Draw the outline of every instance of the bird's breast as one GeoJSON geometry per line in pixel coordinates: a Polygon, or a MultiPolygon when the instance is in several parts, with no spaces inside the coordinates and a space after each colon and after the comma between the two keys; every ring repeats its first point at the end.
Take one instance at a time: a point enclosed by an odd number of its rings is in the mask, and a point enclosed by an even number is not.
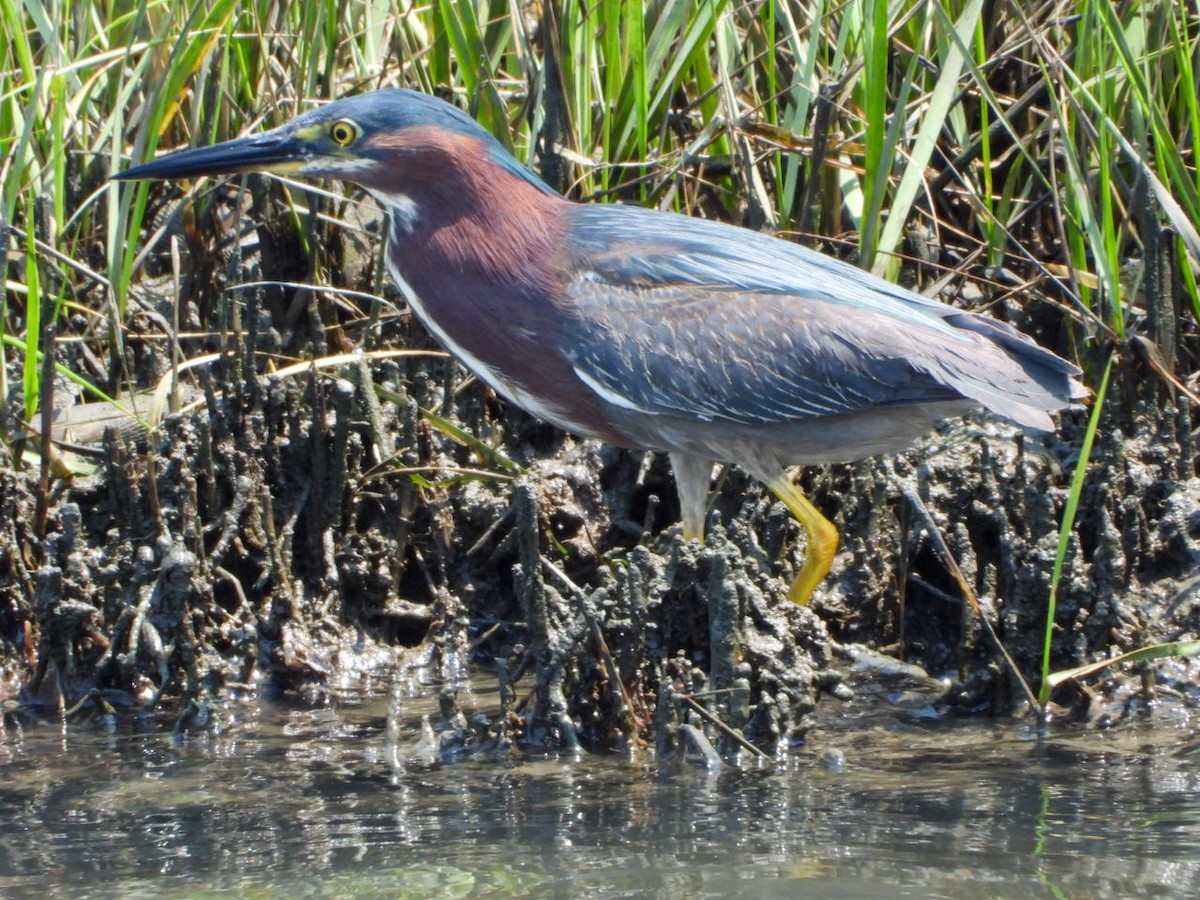
{"type": "Polygon", "coordinates": [[[416,317],[431,335],[469,370],[505,398],[532,415],[578,435],[618,443],[619,439],[598,409],[594,395],[581,382],[561,347],[557,305],[548,290],[528,281],[498,281],[487,274],[412,246],[389,246],[387,261],[391,276],[416,317]]]}

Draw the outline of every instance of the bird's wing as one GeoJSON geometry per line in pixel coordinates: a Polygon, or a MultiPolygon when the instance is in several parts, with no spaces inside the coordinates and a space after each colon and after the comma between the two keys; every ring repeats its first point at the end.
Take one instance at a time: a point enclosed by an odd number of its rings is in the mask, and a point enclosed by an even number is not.
{"type": "Polygon", "coordinates": [[[872,353],[871,334],[830,304],[821,300],[688,285],[645,288],[587,277],[574,282],[569,292],[575,314],[569,319],[568,353],[578,376],[609,403],[643,412],[760,425],[855,412],[884,404],[958,399],[960,395],[924,376],[898,354],[872,353]]]}
{"type": "Polygon", "coordinates": [[[647,412],[761,425],[860,411],[882,405],[932,402],[968,398],[1026,426],[1046,429],[1051,424],[1045,410],[1067,407],[1073,394],[1071,366],[1002,323],[959,311],[881,280],[840,261],[761,234],[688,217],[635,208],[592,205],[572,208],[570,225],[576,270],[567,289],[567,347],[578,376],[610,403],[647,412]]]}

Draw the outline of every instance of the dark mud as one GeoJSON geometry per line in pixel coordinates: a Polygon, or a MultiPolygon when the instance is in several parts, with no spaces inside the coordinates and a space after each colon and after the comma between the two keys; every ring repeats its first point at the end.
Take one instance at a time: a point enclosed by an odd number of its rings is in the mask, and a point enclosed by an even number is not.
{"type": "MultiPolygon", "coordinates": [[[[786,603],[786,587],[803,557],[801,532],[771,495],[734,469],[720,480],[704,547],[680,539],[674,491],[664,457],[577,442],[512,409],[442,356],[372,357],[281,372],[277,353],[317,360],[356,346],[436,349],[413,323],[381,306],[360,317],[323,296],[271,288],[220,294],[222,285],[298,276],[286,239],[271,225],[244,229],[237,247],[196,238],[219,230],[192,229],[182,284],[181,329],[218,322],[214,336],[180,342],[186,357],[216,351],[218,359],[186,371],[190,405],[150,434],[126,424],[104,432],[94,472],[52,481],[40,534],[37,460],[0,460],[0,641],[5,661],[0,691],[14,714],[178,707],[178,728],[203,728],[206,702],[233,686],[318,691],[379,663],[408,659],[420,679],[444,686],[438,753],[490,747],[632,749],[700,755],[777,750],[804,738],[815,704],[849,696],[846,671],[867,666],[884,690],[893,674],[916,675],[918,702],[935,712],[1013,713],[1025,698],[930,540],[931,525],[914,507],[920,498],[1020,673],[1035,679],[1059,527],[1087,413],[1066,414],[1058,435],[1029,436],[982,418],[952,422],[904,457],[805,470],[801,486],[843,534],[837,561],[809,609],[786,603]],[[457,707],[454,690],[468,665],[494,668],[503,688],[501,714],[480,719],[457,707]],[[533,671],[537,689],[518,695],[510,686],[533,671]]],[[[1057,670],[1155,642],[1200,637],[1200,489],[1192,408],[1131,363],[1117,374],[1097,439],[1059,593],[1053,649],[1057,670]]],[[[1104,723],[1153,708],[1192,709],[1200,699],[1194,665],[1160,662],[1144,672],[1114,671],[1055,695],[1065,711],[1104,723]]],[[[379,223],[368,216],[354,229],[321,234],[342,263],[320,281],[383,290],[368,249],[379,223]]],[[[153,332],[173,317],[174,291],[148,277],[132,329],[153,332]]],[[[129,337],[126,365],[145,388],[165,374],[162,344],[129,337]]],[[[79,366],[78,351],[63,344],[60,361],[79,366]]],[[[1180,353],[1195,352],[1195,335],[1182,335],[1180,353]]]]}

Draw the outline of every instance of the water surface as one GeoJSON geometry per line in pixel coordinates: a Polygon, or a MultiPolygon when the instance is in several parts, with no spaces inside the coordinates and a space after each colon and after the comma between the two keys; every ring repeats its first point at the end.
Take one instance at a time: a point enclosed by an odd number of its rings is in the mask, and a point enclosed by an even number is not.
{"type": "MultiPolygon", "coordinates": [[[[107,722],[6,726],[0,737],[0,892],[7,896],[180,896],[208,892],[279,896],[482,897],[1119,897],[1200,896],[1200,743],[1189,728],[1126,727],[1112,732],[1064,730],[1040,742],[1020,723],[945,722],[887,716],[845,718],[831,700],[807,747],[783,764],[670,769],[609,757],[503,761],[493,757],[432,765],[413,761],[395,766],[385,744],[386,690],[364,689],[322,702],[247,700],[223,708],[217,734],[173,741],[169,723],[149,718],[111,734],[107,722]]],[[[410,726],[415,741],[422,712],[433,714],[432,701],[413,701],[410,726]]]]}

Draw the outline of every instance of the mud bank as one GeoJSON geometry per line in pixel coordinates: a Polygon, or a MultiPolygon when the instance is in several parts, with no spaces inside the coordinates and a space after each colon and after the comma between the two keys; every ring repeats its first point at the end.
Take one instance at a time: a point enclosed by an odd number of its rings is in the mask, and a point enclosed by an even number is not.
{"type": "MultiPolygon", "coordinates": [[[[264,225],[253,250],[192,246],[179,327],[225,322],[215,336],[180,344],[188,359],[212,351],[210,362],[186,369],[183,408],[150,433],[125,423],[95,439],[89,472],[51,480],[40,514],[37,458],[0,459],[0,691],[13,713],[179,705],[181,727],[192,726],[206,699],[235,685],[274,690],[319,686],[402,656],[446,692],[446,742],[557,748],[655,747],[659,752],[731,752],[744,740],[769,752],[803,738],[815,703],[849,695],[844,672],[882,656],[918,667],[941,685],[927,700],[935,712],[1013,713],[1025,697],[929,537],[940,532],[1003,646],[1027,679],[1037,673],[1058,531],[1087,413],[1068,413],[1057,435],[1026,435],[982,418],[951,422],[906,456],[804,471],[801,486],[843,535],[837,561],[808,609],[786,603],[786,587],[803,557],[802,534],[779,503],[734,468],[719,480],[704,546],[680,539],[674,490],[664,457],[578,442],[509,408],[443,356],[404,315],[338,316],[328,300],[262,288],[231,303],[220,287],[282,274],[270,261],[291,258],[264,225]],[[467,665],[494,667],[509,697],[500,715],[466,727],[452,690],[467,665]],[[332,357],[361,344],[421,352],[332,357]],[[516,696],[508,688],[532,670],[538,688],[516,696]],[[288,349],[307,364],[285,367],[279,354],[288,349]]],[[[1053,667],[1065,668],[1157,641],[1195,639],[1200,630],[1200,494],[1192,410],[1131,367],[1116,377],[1094,450],[1059,589],[1053,667]]],[[[1181,709],[1198,701],[1194,665],[1164,661],[1143,672],[1113,672],[1055,696],[1066,710],[1104,723],[1149,708],[1152,697],[1181,709]]],[[[377,285],[369,220],[362,233],[334,232],[345,264],[333,281],[377,285]]],[[[125,352],[138,383],[152,386],[168,369],[160,343],[129,341],[125,352]]],[[[172,318],[175,295],[161,286],[142,298],[147,333],[172,318]]],[[[78,363],[64,344],[62,362],[78,363]]]]}

